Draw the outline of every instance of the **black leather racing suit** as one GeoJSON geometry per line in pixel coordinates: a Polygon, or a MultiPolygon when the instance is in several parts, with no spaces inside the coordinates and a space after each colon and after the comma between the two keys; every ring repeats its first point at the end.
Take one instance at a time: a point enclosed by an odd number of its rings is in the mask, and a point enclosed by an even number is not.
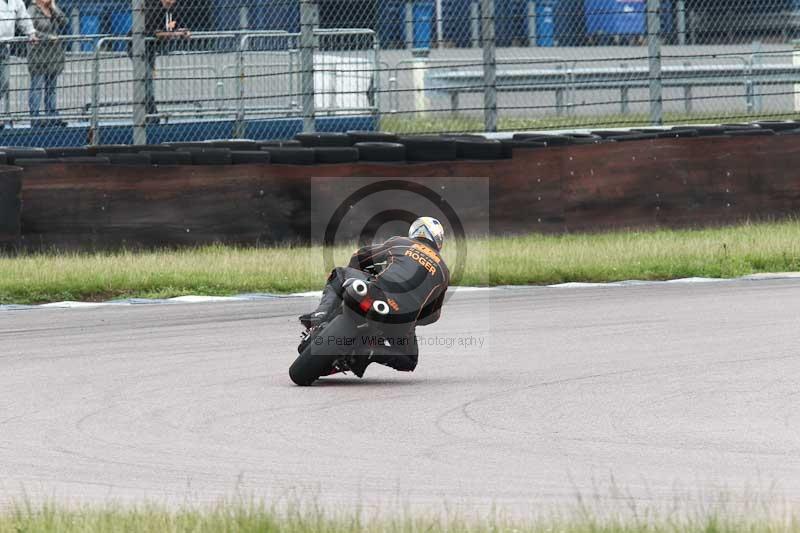
{"type": "Polygon", "coordinates": [[[365,269],[374,265],[376,273],[371,279],[386,295],[393,320],[380,324],[382,345],[374,347],[370,361],[386,365],[401,371],[413,371],[417,365],[418,349],[415,331],[416,326],[430,324],[438,320],[450,278],[449,270],[433,244],[426,240],[403,237],[393,237],[382,244],[363,247],[353,254],[347,267],[333,269],[328,282],[335,287],[341,287],[345,279],[353,277],[365,279],[365,269]]]}

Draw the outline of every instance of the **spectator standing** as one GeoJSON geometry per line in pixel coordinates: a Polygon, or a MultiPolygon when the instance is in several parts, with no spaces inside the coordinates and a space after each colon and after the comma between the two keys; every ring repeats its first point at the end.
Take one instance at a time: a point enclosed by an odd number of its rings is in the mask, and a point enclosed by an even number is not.
{"type": "Polygon", "coordinates": [[[34,43],[38,40],[30,17],[23,0],[0,0],[0,98],[5,98],[8,104],[9,89],[8,59],[10,55],[9,45],[9,41],[14,38],[16,27],[34,43]]]}
{"type": "Polygon", "coordinates": [[[44,97],[45,112],[50,117],[57,116],[56,93],[58,76],[62,73],[65,63],[65,52],[62,44],[57,38],[69,21],[54,0],[35,0],[27,10],[39,38],[39,40],[30,44],[28,52],[28,67],[31,78],[29,97],[29,110],[32,118],[38,117],[43,93],[44,97]]]}
{"type": "Polygon", "coordinates": [[[154,80],[156,73],[156,59],[166,41],[189,38],[190,34],[188,30],[179,26],[177,21],[175,7],[178,0],[145,0],[145,36],[146,40],[145,49],[146,74],[145,81],[145,105],[149,123],[159,123],[158,115],[155,96],[154,80]]]}

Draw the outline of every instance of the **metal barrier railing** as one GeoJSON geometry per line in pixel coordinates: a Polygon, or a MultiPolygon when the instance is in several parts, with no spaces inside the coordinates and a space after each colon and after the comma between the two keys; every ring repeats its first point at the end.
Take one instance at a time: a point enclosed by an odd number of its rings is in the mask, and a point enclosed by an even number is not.
{"type": "MultiPolygon", "coordinates": [[[[630,113],[630,90],[647,88],[650,81],[648,65],[621,62],[613,66],[578,66],[577,62],[538,57],[527,62],[520,60],[508,62],[498,61],[496,88],[498,92],[517,93],[555,93],[554,106],[557,116],[572,112],[579,92],[615,91],[620,95],[617,101],[621,115],[630,113]],[[542,65],[550,62],[559,64],[552,67],[542,65]],[[516,68],[508,68],[509,62],[516,68]]],[[[702,64],[696,57],[686,61],[680,57],[665,58],[661,71],[660,83],[665,88],[682,90],[684,112],[692,112],[693,88],[722,87],[740,88],[746,113],[761,112],[761,100],[758,94],[760,86],[792,86],[800,80],[800,66],[790,62],[763,64],[756,53],[749,57],[741,55],[727,55],[723,58],[711,57],[711,64],[702,64]]],[[[401,61],[394,70],[389,84],[395,95],[391,112],[398,113],[397,86],[398,72],[407,69],[417,74],[413,89],[424,99],[436,94],[446,95],[450,101],[449,112],[459,112],[459,95],[483,92],[483,70],[470,65],[453,65],[452,61],[423,61],[401,61]]],[[[415,112],[424,111],[428,104],[424,100],[416,105],[415,112]]],[[[528,106],[535,110],[545,106],[528,106]]],[[[782,56],[794,58],[793,53],[782,56]]],[[[770,58],[775,59],[777,54],[771,54],[770,58]]]]}
{"type": "MultiPolygon", "coordinates": [[[[3,99],[3,112],[5,120],[10,123],[30,119],[28,99],[31,78],[28,69],[27,56],[30,51],[31,41],[24,36],[3,40],[0,44],[7,59],[0,68],[4,68],[10,89],[3,99]]],[[[91,54],[84,52],[66,53],[64,69],[61,75],[62,80],[60,100],[68,105],[59,106],[62,111],[60,117],[67,120],[85,120],[86,116],[80,112],[80,94],[91,86],[88,81],[89,71],[75,68],[90,61],[91,54]]],[[[65,48],[78,47],[82,44],[91,44],[105,35],[83,35],[51,37],[49,41],[55,41],[65,48]]]]}
{"type": "MultiPolygon", "coordinates": [[[[390,97],[390,104],[389,113],[396,113],[401,112],[400,96],[402,92],[400,88],[400,81],[401,73],[406,73],[413,79],[404,85],[411,87],[414,94],[415,104],[415,112],[424,111],[427,106],[425,101],[426,93],[430,88],[426,86],[426,78],[429,72],[437,72],[441,70],[447,70],[449,74],[457,74],[468,69],[482,68],[482,61],[478,59],[473,60],[445,59],[429,59],[423,56],[422,58],[398,61],[393,68],[389,69],[388,90],[390,97]]],[[[563,86],[556,90],[559,99],[563,101],[564,91],[571,93],[571,69],[570,62],[560,57],[537,56],[528,58],[499,60],[495,63],[499,66],[513,66],[523,64],[553,64],[563,72],[563,86]]],[[[483,91],[484,87],[482,76],[476,78],[471,78],[462,91],[448,91],[451,109],[456,111],[459,107],[459,93],[483,91]]]]}
{"type": "MultiPolygon", "coordinates": [[[[300,34],[278,31],[256,31],[206,32],[193,34],[190,42],[176,45],[176,49],[159,56],[157,71],[166,70],[172,77],[155,82],[160,104],[172,104],[170,110],[147,114],[147,119],[169,120],[190,115],[196,118],[226,118],[234,120],[234,137],[243,137],[247,118],[279,115],[286,117],[297,116],[300,111],[298,101],[301,72],[308,68],[328,81],[324,88],[314,92],[321,105],[315,106],[315,114],[320,115],[343,112],[377,114],[377,104],[364,105],[366,98],[358,98],[358,94],[378,86],[377,42],[373,30],[343,29],[339,30],[315,30],[316,39],[334,36],[367,36],[372,42],[366,55],[363,50],[357,51],[357,57],[348,56],[353,51],[338,51],[332,54],[315,53],[313,66],[300,65],[298,46],[300,34]],[[184,85],[203,81],[214,82],[214,91],[204,88],[186,92],[192,94],[190,110],[175,109],[176,100],[171,95],[182,90],[184,85]],[[351,77],[369,75],[370,85],[341,83],[338,77],[342,72],[351,77]],[[325,105],[325,95],[334,94],[333,105],[325,105]],[[191,76],[184,78],[174,76],[182,71],[190,72],[191,76]],[[191,42],[203,42],[204,48],[192,47],[191,42]],[[272,90],[260,90],[252,81],[272,90]],[[350,93],[354,98],[337,98],[350,93]],[[197,75],[203,72],[211,73],[206,77],[197,75]],[[194,58],[206,58],[199,64],[194,58]],[[234,102],[233,106],[225,105],[226,101],[234,102]],[[255,56],[259,61],[246,61],[255,56]],[[231,86],[233,97],[228,97],[231,86]]],[[[103,85],[121,90],[132,91],[132,70],[108,70],[103,68],[104,62],[117,61],[127,54],[114,50],[132,43],[131,37],[107,36],[98,40],[93,60],[90,128],[92,141],[99,144],[99,128],[103,120],[120,119],[120,113],[107,113],[102,110],[110,104],[100,96],[103,85]],[[104,83],[101,77],[102,72],[130,73],[130,77],[104,83]]],[[[133,106],[133,98],[113,98],[116,105],[133,106]]]]}
{"type": "MultiPolygon", "coordinates": [[[[379,89],[378,46],[374,31],[363,29],[343,30],[314,30],[316,43],[323,51],[313,53],[311,65],[302,65],[299,49],[300,34],[281,31],[237,31],[193,33],[188,40],[162,44],[154,60],[153,88],[158,109],[147,114],[148,121],[179,121],[183,119],[225,119],[234,121],[234,136],[244,136],[246,120],[265,117],[295,117],[303,113],[299,100],[302,95],[301,76],[304,70],[313,71],[317,82],[315,115],[335,115],[343,113],[365,113],[377,115],[378,103],[368,97],[379,89]],[[324,42],[333,38],[366,40],[367,46],[336,49],[324,42]]],[[[55,38],[65,50],[65,67],[58,79],[58,119],[88,124],[92,144],[101,142],[99,135],[101,125],[130,123],[134,105],[133,88],[135,80],[130,51],[133,39],[129,36],[97,34],[55,38]]],[[[8,70],[11,87],[2,107],[6,121],[25,121],[31,118],[27,103],[30,81],[25,58],[28,39],[16,38],[1,43],[7,48],[9,58],[4,65],[8,70]]]]}

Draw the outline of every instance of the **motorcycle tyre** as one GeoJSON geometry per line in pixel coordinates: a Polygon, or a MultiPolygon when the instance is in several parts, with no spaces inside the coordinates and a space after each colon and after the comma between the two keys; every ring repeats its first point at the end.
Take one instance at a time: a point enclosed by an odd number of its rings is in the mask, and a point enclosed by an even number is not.
{"type": "Polygon", "coordinates": [[[323,328],[310,340],[291,366],[289,370],[290,379],[298,386],[310,386],[319,378],[329,374],[335,361],[350,352],[333,350],[338,353],[325,354],[313,353],[319,349],[313,339],[319,336],[346,335],[348,330],[346,317],[339,315],[323,328]]]}

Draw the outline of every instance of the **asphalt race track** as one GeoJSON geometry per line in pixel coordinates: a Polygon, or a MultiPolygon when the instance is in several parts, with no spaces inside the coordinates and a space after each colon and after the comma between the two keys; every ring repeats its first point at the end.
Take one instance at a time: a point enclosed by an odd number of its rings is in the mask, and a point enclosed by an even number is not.
{"type": "Polygon", "coordinates": [[[351,504],[427,509],[487,509],[493,504],[512,513],[528,513],[532,504],[573,505],[579,496],[605,502],[669,503],[676,499],[766,493],[787,503],[800,503],[800,279],[594,288],[540,288],[458,292],[447,304],[442,321],[423,330],[421,365],[410,375],[371,366],[365,378],[328,379],[313,388],[297,388],[287,379],[299,332],[296,316],[314,305],[311,299],[299,298],[240,303],[122,306],[87,309],[41,309],[0,312],[0,503],[22,498],[82,502],[206,503],[242,495],[280,502],[298,499],[335,507],[351,504]]]}

